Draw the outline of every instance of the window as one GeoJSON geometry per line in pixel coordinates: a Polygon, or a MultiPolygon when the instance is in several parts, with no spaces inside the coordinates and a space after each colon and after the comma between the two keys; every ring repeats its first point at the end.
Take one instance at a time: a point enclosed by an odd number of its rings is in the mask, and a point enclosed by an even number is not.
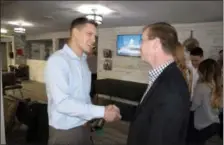
{"type": "Polygon", "coordinates": [[[65,43],[66,44],[68,40],[68,38],[60,38],[59,41],[59,48],[57,49],[62,49],[65,43]]]}
{"type": "Polygon", "coordinates": [[[49,40],[31,40],[27,41],[27,45],[26,45],[28,52],[28,58],[30,59],[43,60],[47,60],[50,55],[52,54],[53,50],[53,42],[50,38],[49,40]]]}

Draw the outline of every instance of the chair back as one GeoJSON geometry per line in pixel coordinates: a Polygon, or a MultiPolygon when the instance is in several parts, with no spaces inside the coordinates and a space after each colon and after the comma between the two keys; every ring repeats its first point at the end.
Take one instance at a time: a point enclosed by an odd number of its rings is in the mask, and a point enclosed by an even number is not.
{"type": "Polygon", "coordinates": [[[16,85],[16,77],[14,72],[3,72],[2,75],[2,81],[3,87],[16,85]]]}

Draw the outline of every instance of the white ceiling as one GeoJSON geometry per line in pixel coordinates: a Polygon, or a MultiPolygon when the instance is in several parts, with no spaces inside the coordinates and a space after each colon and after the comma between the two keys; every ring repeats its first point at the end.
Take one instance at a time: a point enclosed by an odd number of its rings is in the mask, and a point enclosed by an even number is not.
{"type": "Polygon", "coordinates": [[[5,1],[2,5],[1,22],[1,27],[5,27],[9,28],[12,26],[6,25],[6,21],[12,20],[16,20],[21,19],[34,23],[35,26],[31,28],[27,28],[27,33],[40,33],[58,31],[68,30],[70,24],[73,19],[80,16],[84,15],[73,10],[77,7],[82,4],[101,4],[110,8],[117,12],[111,15],[104,16],[103,23],[100,27],[132,26],[143,25],[159,21],[164,21],[172,23],[193,23],[200,22],[223,21],[223,1],[23,1],[9,2],[5,1]]]}

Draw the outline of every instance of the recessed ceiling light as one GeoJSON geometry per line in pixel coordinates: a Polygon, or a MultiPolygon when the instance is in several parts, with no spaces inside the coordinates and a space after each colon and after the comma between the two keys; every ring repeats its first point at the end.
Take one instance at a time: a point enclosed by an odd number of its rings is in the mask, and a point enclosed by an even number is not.
{"type": "Polygon", "coordinates": [[[8,21],[8,24],[20,26],[33,26],[33,24],[31,23],[20,20],[16,21],[8,21]]]}
{"type": "Polygon", "coordinates": [[[8,32],[8,30],[4,28],[1,28],[1,33],[4,34],[8,32]]]}
{"type": "Polygon", "coordinates": [[[46,15],[46,16],[43,17],[49,19],[54,19],[53,16],[46,15]]]}
{"type": "Polygon", "coordinates": [[[97,4],[87,4],[79,6],[76,10],[81,13],[86,14],[92,14],[93,12],[94,9],[96,14],[105,15],[109,14],[114,12],[114,11],[104,6],[97,4]]]}

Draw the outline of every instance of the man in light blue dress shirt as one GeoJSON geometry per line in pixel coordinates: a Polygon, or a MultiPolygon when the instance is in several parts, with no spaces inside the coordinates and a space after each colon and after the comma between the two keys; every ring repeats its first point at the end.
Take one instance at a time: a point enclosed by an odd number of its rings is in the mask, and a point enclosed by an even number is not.
{"type": "Polygon", "coordinates": [[[63,145],[91,145],[90,136],[90,128],[86,125],[88,121],[97,118],[104,118],[108,122],[118,120],[121,118],[119,109],[115,105],[101,106],[93,105],[91,102],[90,95],[89,95],[91,87],[91,73],[87,64],[86,60],[87,56],[86,54],[91,52],[95,41],[96,31],[97,26],[96,23],[85,18],[78,18],[72,21],[70,31],[70,38],[68,44],[65,44],[61,50],[57,51],[48,59],[45,70],[45,79],[48,102],[49,130],[49,144],[54,145],[58,144],[63,145]]]}

